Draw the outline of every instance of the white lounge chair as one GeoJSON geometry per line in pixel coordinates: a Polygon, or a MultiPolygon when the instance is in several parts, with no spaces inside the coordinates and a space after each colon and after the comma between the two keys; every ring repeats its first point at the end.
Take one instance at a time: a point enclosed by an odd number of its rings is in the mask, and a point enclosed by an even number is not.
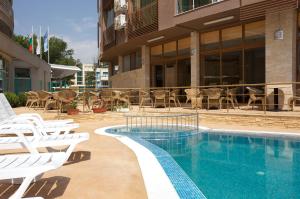
{"type": "Polygon", "coordinates": [[[70,132],[72,130],[76,128],[79,128],[79,124],[73,123],[72,124],[73,120],[60,120],[44,121],[40,115],[35,113],[25,114],[16,115],[9,103],[4,95],[5,94],[0,93],[0,126],[1,124],[12,123],[25,123],[29,121],[30,122],[36,125],[40,130],[46,134],[50,133],[53,134],[61,134],[59,133],[63,132],[66,134],[70,132]]]}
{"type": "Polygon", "coordinates": [[[66,153],[59,152],[57,153],[31,154],[26,154],[6,155],[0,156],[0,180],[4,180],[17,179],[24,178],[19,188],[9,199],[20,199],[23,195],[28,187],[35,177],[47,171],[53,170],[58,168],[64,164],[66,157],[66,153]]]}
{"type": "Polygon", "coordinates": [[[18,149],[27,148],[29,152],[33,154],[37,154],[38,152],[37,148],[47,147],[68,146],[66,150],[66,160],[70,156],[77,144],[89,139],[89,133],[78,133],[63,135],[43,135],[34,125],[30,124],[8,124],[4,125],[0,125],[0,135],[17,135],[14,137],[0,137],[0,150],[5,150],[18,149]],[[33,136],[24,136],[29,133],[33,136]]]}

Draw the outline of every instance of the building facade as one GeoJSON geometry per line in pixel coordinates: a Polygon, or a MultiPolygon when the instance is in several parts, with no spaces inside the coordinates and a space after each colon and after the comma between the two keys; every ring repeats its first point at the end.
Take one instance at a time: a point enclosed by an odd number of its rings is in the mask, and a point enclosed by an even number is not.
{"type": "Polygon", "coordinates": [[[32,90],[48,90],[49,85],[50,81],[51,71],[50,65],[45,62],[35,55],[31,54],[28,50],[24,48],[12,40],[14,29],[14,18],[12,6],[13,4],[13,0],[1,0],[0,3],[0,91],[9,91],[18,93],[27,91],[32,90]]]}
{"type": "MultiPolygon", "coordinates": [[[[298,0],[161,0],[101,0],[99,4],[99,35],[100,60],[110,62],[110,82],[113,87],[161,87],[222,85],[239,84],[268,83],[292,83],[300,80],[299,72],[300,44],[298,0]]],[[[294,86],[285,84],[282,88],[284,93],[292,95],[295,90],[294,86]]]]}
{"type": "Polygon", "coordinates": [[[108,88],[109,86],[109,72],[108,67],[100,67],[96,69],[96,87],[97,89],[104,88],[108,88]]]}
{"type": "Polygon", "coordinates": [[[82,88],[88,88],[86,87],[94,88],[95,86],[95,65],[93,64],[83,64],[81,70],[75,74],[75,77],[74,86],[82,88]]]}

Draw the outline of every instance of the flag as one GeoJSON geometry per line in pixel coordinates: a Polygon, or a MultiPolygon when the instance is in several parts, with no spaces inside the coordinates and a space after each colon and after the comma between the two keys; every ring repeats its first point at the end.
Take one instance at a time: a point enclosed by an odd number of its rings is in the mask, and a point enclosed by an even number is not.
{"type": "Polygon", "coordinates": [[[30,35],[29,44],[29,50],[32,54],[34,50],[33,49],[33,34],[30,35]]]}
{"type": "Polygon", "coordinates": [[[49,34],[48,36],[48,31],[47,31],[44,36],[43,38],[44,40],[44,52],[48,52],[49,48],[48,39],[49,34]]]}
{"type": "Polygon", "coordinates": [[[37,41],[36,54],[39,55],[41,54],[41,41],[39,38],[37,41]]]}

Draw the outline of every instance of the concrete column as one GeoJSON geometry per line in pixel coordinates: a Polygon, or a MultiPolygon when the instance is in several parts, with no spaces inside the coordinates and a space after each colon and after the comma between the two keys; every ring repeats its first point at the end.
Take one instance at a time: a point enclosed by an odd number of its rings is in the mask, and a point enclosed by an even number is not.
{"type": "MultiPolygon", "coordinates": [[[[296,81],[296,50],[297,44],[296,40],[297,28],[297,13],[296,9],[291,9],[278,13],[266,14],[266,83],[290,83],[296,81]],[[284,38],[281,40],[275,40],[274,33],[281,27],[284,32],[284,38]]],[[[288,99],[292,97],[294,92],[294,86],[291,84],[278,84],[276,85],[268,85],[267,88],[268,99],[267,103],[271,104],[268,108],[273,110],[274,98],[274,88],[279,88],[279,109],[284,110],[288,110],[288,99]]]]}
{"type": "MultiPolygon", "coordinates": [[[[141,83],[140,87],[145,88],[150,88],[150,81],[151,77],[150,72],[150,49],[149,47],[144,45],[145,46],[142,46],[142,78],[142,85],[141,83]]],[[[138,85],[137,85],[138,87],[140,86],[138,85]]]]}
{"type": "Polygon", "coordinates": [[[118,56],[118,64],[119,68],[118,73],[122,73],[124,71],[123,66],[124,61],[123,60],[123,56],[118,56]]]}
{"type": "Polygon", "coordinates": [[[200,39],[199,32],[192,32],[191,35],[191,86],[199,86],[200,84],[200,55],[199,57],[200,49],[200,44],[199,37],[200,39]]]}
{"type": "Polygon", "coordinates": [[[11,63],[13,62],[7,62],[8,66],[8,83],[7,81],[8,85],[8,89],[10,92],[14,92],[14,85],[15,73],[15,69],[13,65],[11,63]]]}

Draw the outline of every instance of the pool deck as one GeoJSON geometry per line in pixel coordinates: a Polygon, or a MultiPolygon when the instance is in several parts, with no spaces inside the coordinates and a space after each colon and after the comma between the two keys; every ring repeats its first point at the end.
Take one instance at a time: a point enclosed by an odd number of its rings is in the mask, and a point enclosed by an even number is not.
{"type": "MultiPolygon", "coordinates": [[[[115,198],[130,199],[140,199],[147,198],[147,195],[141,171],[135,154],[126,146],[114,138],[95,134],[94,131],[99,128],[108,126],[125,124],[125,120],[122,113],[108,112],[104,114],[81,113],[76,116],[68,116],[63,114],[59,117],[65,119],[73,118],[76,122],[80,123],[80,129],[76,129],[76,132],[90,132],[90,140],[77,146],[75,153],[71,156],[70,161],[62,167],[58,169],[44,174],[42,179],[36,183],[32,184],[25,197],[40,196],[46,198],[98,198],[111,199],[115,198]]],[[[245,122],[242,115],[238,113],[234,116],[225,115],[220,111],[209,112],[204,110],[200,115],[203,117],[200,125],[212,128],[219,128],[241,130],[272,131],[280,131],[285,132],[300,133],[300,125],[276,125],[277,121],[276,117],[288,117],[287,121],[300,122],[300,113],[294,112],[281,114],[275,115],[274,121],[272,121],[273,115],[266,120],[271,124],[275,125],[259,125],[265,116],[258,116],[254,114],[254,123],[245,122]],[[234,117],[241,118],[240,122],[234,117]]],[[[22,108],[16,108],[16,113],[38,112],[45,119],[57,119],[57,113],[51,111],[46,113],[41,110],[37,110],[22,108]]],[[[6,198],[15,191],[16,186],[0,183],[0,198],[6,198]]],[[[171,111],[178,112],[188,112],[191,110],[175,108],[171,111]]],[[[166,109],[152,109],[156,111],[169,111],[166,109]]],[[[136,106],[132,112],[136,112],[138,108],[136,106]]]]}

